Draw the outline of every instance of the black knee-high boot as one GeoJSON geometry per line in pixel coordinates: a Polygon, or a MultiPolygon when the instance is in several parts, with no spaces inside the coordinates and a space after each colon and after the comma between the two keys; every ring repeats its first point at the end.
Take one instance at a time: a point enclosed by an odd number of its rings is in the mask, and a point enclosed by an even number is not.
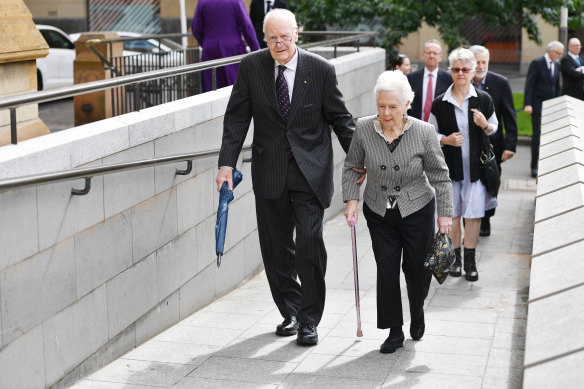
{"type": "Polygon", "coordinates": [[[464,248],[464,264],[465,278],[469,281],[478,281],[478,273],[476,265],[475,253],[475,249],[464,248]]]}

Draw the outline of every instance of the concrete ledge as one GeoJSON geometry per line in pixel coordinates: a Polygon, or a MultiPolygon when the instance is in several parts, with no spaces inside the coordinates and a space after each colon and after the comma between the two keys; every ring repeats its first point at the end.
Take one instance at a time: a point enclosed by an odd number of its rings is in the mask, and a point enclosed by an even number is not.
{"type": "Polygon", "coordinates": [[[584,102],[567,96],[544,102],[543,108],[538,185],[537,190],[529,300],[524,367],[524,388],[578,387],[584,379],[584,371],[581,367],[584,362],[584,339],[581,335],[584,324],[584,268],[582,264],[584,245],[584,230],[581,225],[584,218],[584,142],[582,134],[584,130],[584,102]]]}

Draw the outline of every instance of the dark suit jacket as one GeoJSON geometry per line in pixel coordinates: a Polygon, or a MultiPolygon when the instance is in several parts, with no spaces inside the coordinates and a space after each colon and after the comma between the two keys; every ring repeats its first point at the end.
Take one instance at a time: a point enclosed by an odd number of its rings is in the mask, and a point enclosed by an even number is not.
{"type": "Polygon", "coordinates": [[[494,149],[497,160],[500,163],[503,150],[516,151],[517,137],[518,132],[517,123],[517,119],[513,101],[513,94],[508,79],[494,72],[488,71],[484,81],[484,91],[490,95],[494,104],[495,111],[499,125],[496,133],[488,137],[494,149]],[[505,128],[505,133],[502,129],[505,128]]]}
{"type": "MultiPolygon", "coordinates": [[[[264,41],[263,26],[263,22],[265,14],[264,12],[265,8],[265,0],[252,0],[250,7],[250,17],[255,30],[260,47],[264,48],[268,46],[266,44],[264,41]]],[[[282,0],[274,0],[271,8],[281,8],[288,9],[287,1],[282,0]]]]}
{"type": "Polygon", "coordinates": [[[556,62],[553,63],[554,67],[554,75],[552,80],[550,74],[545,57],[542,56],[533,60],[530,65],[528,70],[524,93],[524,105],[530,105],[533,107],[534,113],[541,113],[542,103],[543,101],[557,97],[560,95],[560,83],[559,85],[560,64],[556,62]]]}
{"type": "Polygon", "coordinates": [[[237,78],[232,91],[224,117],[224,130],[218,166],[235,166],[252,118],[254,122],[252,161],[252,180],[255,196],[267,199],[278,199],[285,189],[287,168],[290,152],[323,208],[329,207],[333,192],[333,154],[330,125],[336,133],[342,147],[347,153],[353,135],[354,125],[352,117],[345,107],[342,95],[337,86],[337,80],[334,66],[322,58],[297,47],[299,53],[289,117],[286,122],[280,113],[275,93],[275,63],[267,48],[245,56],[240,65],[237,78]]]}
{"type": "MultiPolygon", "coordinates": [[[[416,71],[412,72],[407,76],[411,87],[415,94],[413,102],[410,109],[407,114],[418,119],[423,120],[423,90],[424,68],[423,68],[416,71]]],[[[436,89],[434,92],[434,97],[435,97],[445,92],[452,83],[452,78],[449,72],[438,68],[438,73],[436,85],[436,89]]]]}
{"type": "MultiPolygon", "coordinates": [[[[561,61],[561,70],[563,86],[562,95],[568,95],[580,99],[584,99],[584,73],[576,70],[579,66],[575,60],[569,55],[565,55],[561,61]]],[[[584,66],[584,59],[580,58],[580,63],[584,66]]]]}

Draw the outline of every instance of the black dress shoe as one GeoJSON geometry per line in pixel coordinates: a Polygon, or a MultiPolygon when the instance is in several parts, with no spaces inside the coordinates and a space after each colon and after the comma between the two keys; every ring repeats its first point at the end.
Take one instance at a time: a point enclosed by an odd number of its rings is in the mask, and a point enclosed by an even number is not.
{"type": "Polygon", "coordinates": [[[316,345],[318,342],[318,335],[317,330],[315,325],[311,324],[307,324],[301,323],[298,331],[297,340],[297,344],[302,345],[316,345]]]}
{"type": "Polygon", "coordinates": [[[425,330],[425,325],[424,323],[420,324],[414,324],[413,321],[410,325],[410,334],[413,340],[419,340],[423,337],[425,330]]]}
{"type": "Polygon", "coordinates": [[[403,343],[405,339],[403,332],[402,332],[400,336],[392,339],[392,335],[388,336],[388,337],[382,345],[381,344],[380,351],[382,353],[394,353],[397,349],[398,348],[403,346],[403,343]]]}
{"type": "Polygon", "coordinates": [[[278,325],[276,330],[276,334],[280,336],[291,336],[296,334],[299,326],[296,316],[292,316],[289,318],[285,319],[282,323],[278,325]]]}
{"type": "Polygon", "coordinates": [[[420,319],[413,321],[410,324],[410,334],[413,340],[420,340],[424,334],[425,330],[425,323],[424,316],[423,311],[420,319]]]}
{"type": "Polygon", "coordinates": [[[479,235],[484,237],[486,236],[490,236],[491,232],[490,218],[488,217],[483,217],[481,220],[480,233],[479,235]]]}

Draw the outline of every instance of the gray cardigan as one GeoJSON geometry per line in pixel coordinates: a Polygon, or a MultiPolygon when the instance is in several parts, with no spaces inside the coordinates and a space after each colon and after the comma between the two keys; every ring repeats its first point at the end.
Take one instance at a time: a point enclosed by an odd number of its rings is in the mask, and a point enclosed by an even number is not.
{"type": "Polygon", "coordinates": [[[367,180],[364,192],[364,200],[372,211],[381,216],[385,216],[388,197],[395,196],[402,218],[422,209],[434,196],[433,186],[436,194],[438,216],[453,216],[452,187],[448,169],[433,126],[416,118],[408,117],[412,124],[404,133],[396,149],[391,153],[386,142],[375,130],[374,123],[377,119],[377,115],[372,115],[358,120],[352,142],[344,164],[342,179],[343,201],[359,199],[359,188],[356,182],[361,174],[351,169],[367,166],[367,180]]]}

